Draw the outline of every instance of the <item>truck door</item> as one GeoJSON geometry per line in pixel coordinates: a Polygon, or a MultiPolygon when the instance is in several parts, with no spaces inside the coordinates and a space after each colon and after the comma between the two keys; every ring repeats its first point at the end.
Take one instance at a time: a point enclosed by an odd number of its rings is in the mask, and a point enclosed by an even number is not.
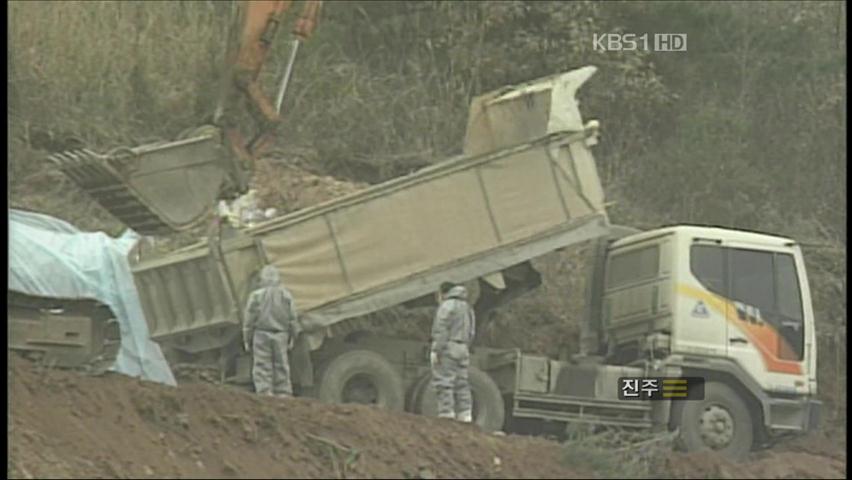
{"type": "Polygon", "coordinates": [[[766,388],[792,391],[800,389],[803,385],[800,377],[806,373],[804,350],[804,316],[800,284],[793,253],[747,245],[727,244],[729,293],[727,305],[728,313],[728,356],[735,360],[766,388]]]}
{"type": "Polygon", "coordinates": [[[726,297],[727,299],[727,263],[725,250],[715,241],[695,238],[691,243],[689,268],[693,280],[685,282],[680,288],[679,310],[678,315],[680,319],[677,338],[678,344],[684,349],[715,356],[727,356],[728,339],[726,297]]]}

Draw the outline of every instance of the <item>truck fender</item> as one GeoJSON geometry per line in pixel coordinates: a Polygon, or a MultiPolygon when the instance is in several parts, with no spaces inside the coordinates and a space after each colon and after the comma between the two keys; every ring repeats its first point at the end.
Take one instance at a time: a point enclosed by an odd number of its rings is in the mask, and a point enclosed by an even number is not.
{"type": "Polygon", "coordinates": [[[305,335],[299,335],[295,341],[294,348],[290,351],[291,367],[291,375],[293,382],[303,387],[312,387],[314,384],[314,368],[310,353],[310,347],[308,339],[305,335]]]}

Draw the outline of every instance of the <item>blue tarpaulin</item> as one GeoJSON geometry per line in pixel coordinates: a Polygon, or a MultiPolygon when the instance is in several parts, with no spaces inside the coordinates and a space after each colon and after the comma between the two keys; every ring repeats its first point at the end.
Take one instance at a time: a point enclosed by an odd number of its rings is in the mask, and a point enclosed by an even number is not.
{"type": "Polygon", "coordinates": [[[11,209],[10,213],[9,248],[9,289],[29,294],[51,297],[95,299],[109,306],[120,324],[121,348],[112,370],[128,375],[176,386],[175,379],[158,345],[150,340],[148,328],[137,293],[127,258],[128,253],[140,237],[130,229],[117,239],[102,232],[83,232],[66,222],[46,215],[11,209]]]}

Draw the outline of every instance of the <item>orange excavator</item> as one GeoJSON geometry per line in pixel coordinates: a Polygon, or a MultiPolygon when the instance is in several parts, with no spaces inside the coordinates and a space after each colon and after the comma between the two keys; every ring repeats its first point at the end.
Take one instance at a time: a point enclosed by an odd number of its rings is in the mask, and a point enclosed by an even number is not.
{"type": "Polygon", "coordinates": [[[101,155],[85,148],[52,154],[49,160],[125,225],[144,235],[162,235],[187,230],[202,222],[220,199],[233,199],[248,190],[254,161],[272,142],[281,119],[281,107],[292,73],[299,45],[310,37],[316,27],[322,5],[319,0],[306,0],[293,30],[294,40],[274,98],[265,95],[258,78],[269,55],[275,35],[293,1],[236,1],[226,55],[227,67],[213,115],[213,124],[195,129],[174,141],[154,143],[133,148],[120,148],[101,155]],[[241,128],[240,113],[244,105],[254,120],[254,132],[245,133],[241,128]]]}

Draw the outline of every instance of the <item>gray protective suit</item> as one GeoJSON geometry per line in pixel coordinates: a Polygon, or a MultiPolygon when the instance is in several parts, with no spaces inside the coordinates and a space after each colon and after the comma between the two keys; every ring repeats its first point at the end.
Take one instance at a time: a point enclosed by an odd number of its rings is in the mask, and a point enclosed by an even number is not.
{"type": "Polygon", "coordinates": [[[462,421],[470,422],[472,414],[472,399],[468,376],[470,360],[469,346],[472,342],[475,334],[475,318],[473,310],[467,302],[467,289],[462,286],[454,286],[447,294],[436,313],[432,330],[432,380],[437,396],[439,418],[455,418],[462,421]]]}
{"type": "Polygon", "coordinates": [[[243,336],[246,347],[251,349],[253,353],[252,379],[257,393],[271,395],[292,395],[288,354],[292,341],[299,333],[297,314],[295,304],[289,291],[281,284],[279,272],[273,265],[266,265],[261,271],[259,288],[251,293],[247,303],[243,331],[243,336]]]}

